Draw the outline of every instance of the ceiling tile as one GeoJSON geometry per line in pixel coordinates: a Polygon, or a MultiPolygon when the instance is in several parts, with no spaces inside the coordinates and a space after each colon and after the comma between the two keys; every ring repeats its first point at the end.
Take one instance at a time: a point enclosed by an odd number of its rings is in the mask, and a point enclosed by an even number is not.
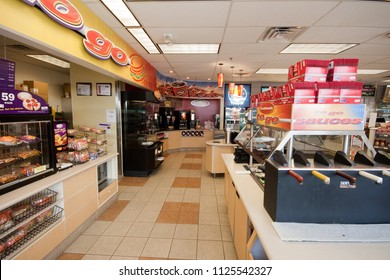
{"type": "Polygon", "coordinates": [[[159,2],[127,2],[128,5],[135,14],[142,26],[147,27],[221,27],[225,26],[230,6],[230,1],[191,1],[159,2]]]}
{"type": "Polygon", "coordinates": [[[338,4],[338,2],[326,1],[258,1],[254,2],[233,2],[230,16],[228,22],[228,26],[306,26],[310,26],[323,16],[334,7],[338,4]]]}
{"type": "Polygon", "coordinates": [[[390,27],[390,22],[389,18],[390,12],[390,3],[383,2],[363,1],[344,1],[328,14],[328,15],[317,22],[316,25],[331,26],[355,26],[378,27],[390,27]]]}
{"type": "Polygon", "coordinates": [[[312,27],[305,31],[305,32],[293,41],[298,44],[299,42],[306,43],[361,43],[372,39],[385,33],[389,29],[385,28],[361,27],[312,27]]]}
{"type": "Polygon", "coordinates": [[[164,43],[163,34],[171,34],[175,43],[220,43],[222,40],[224,29],[223,27],[216,28],[212,27],[208,28],[175,28],[169,27],[171,28],[165,27],[167,28],[145,28],[146,31],[155,43],[164,43]]]}

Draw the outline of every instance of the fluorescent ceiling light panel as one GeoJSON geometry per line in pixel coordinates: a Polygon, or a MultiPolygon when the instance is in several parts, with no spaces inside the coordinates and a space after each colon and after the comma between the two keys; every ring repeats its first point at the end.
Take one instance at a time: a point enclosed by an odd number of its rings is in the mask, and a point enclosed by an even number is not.
{"type": "Polygon", "coordinates": [[[127,28],[129,31],[138,41],[147,51],[148,53],[153,54],[157,54],[161,53],[159,51],[150,38],[144,30],[145,29],[139,28],[127,28]]]}
{"type": "Polygon", "coordinates": [[[381,70],[365,69],[358,69],[357,72],[359,74],[373,75],[378,74],[389,71],[390,70],[381,70]]]}
{"type": "Polygon", "coordinates": [[[268,69],[262,68],[258,70],[254,73],[257,74],[288,74],[288,69],[268,69]]]}
{"type": "Polygon", "coordinates": [[[220,45],[218,44],[172,44],[174,45],[166,44],[158,44],[158,45],[164,54],[218,54],[220,45]]]}
{"type": "Polygon", "coordinates": [[[357,45],[358,44],[291,44],[280,53],[287,54],[285,53],[296,54],[336,54],[340,53],[357,45]]]}
{"type": "Polygon", "coordinates": [[[115,16],[124,26],[129,27],[136,26],[140,26],[140,24],[126,5],[122,0],[101,0],[104,4],[115,16]]]}
{"type": "Polygon", "coordinates": [[[53,57],[48,55],[28,55],[26,56],[45,62],[54,65],[64,68],[70,68],[70,64],[69,63],[59,59],[53,57]]]}

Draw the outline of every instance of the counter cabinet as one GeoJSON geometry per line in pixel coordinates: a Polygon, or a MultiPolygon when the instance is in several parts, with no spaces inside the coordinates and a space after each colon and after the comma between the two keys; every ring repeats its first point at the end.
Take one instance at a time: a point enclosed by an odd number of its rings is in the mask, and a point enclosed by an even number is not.
{"type": "Polygon", "coordinates": [[[229,144],[225,143],[225,140],[210,140],[206,141],[206,170],[213,174],[225,173],[225,168],[221,155],[224,154],[233,154],[234,152],[234,148],[238,145],[234,144],[229,144]]]}
{"type": "Polygon", "coordinates": [[[178,150],[195,149],[206,149],[206,142],[210,140],[214,139],[214,130],[173,130],[171,131],[167,131],[163,132],[167,135],[167,138],[163,140],[164,144],[164,150],[167,152],[178,150]],[[190,135],[186,135],[186,132],[201,132],[203,134],[197,133],[197,136],[189,134],[190,135]]]}
{"type": "Polygon", "coordinates": [[[118,192],[117,163],[117,159],[116,155],[108,155],[57,173],[51,176],[18,189],[1,196],[0,197],[1,213],[5,212],[9,209],[15,209],[26,204],[28,209],[32,209],[31,205],[35,201],[48,197],[50,203],[42,204],[42,207],[35,207],[37,211],[32,212],[13,227],[3,231],[0,237],[5,239],[16,230],[23,226],[26,230],[27,238],[16,241],[14,248],[1,255],[2,259],[19,259],[23,260],[36,259],[36,260],[43,259],[56,249],[61,248],[61,244],[68,238],[84,223],[92,217],[100,208],[104,208],[108,202],[118,192]],[[107,167],[106,172],[109,184],[103,189],[99,191],[98,176],[97,167],[105,162],[107,167]],[[32,232],[35,226],[40,227],[41,231],[37,232],[32,232]],[[42,227],[44,222],[48,226],[42,227]]]}
{"type": "MultiPolygon", "coordinates": [[[[245,171],[244,164],[238,164],[234,162],[234,156],[230,154],[223,154],[222,157],[226,167],[225,180],[225,190],[233,185],[238,194],[247,214],[248,222],[248,226],[240,229],[242,233],[248,230],[252,235],[246,240],[248,249],[246,257],[259,256],[255,259],[306,260],[390,260],[390,242],[289,242],[281,240],[273,225],[273,221],[263,206],[264,200],[264,193],[249,173],[244,175],[241,173],[245,171]]],[[[230,221],[233,210],[235,212],[228,195],[228,215],[230,221]]]]}

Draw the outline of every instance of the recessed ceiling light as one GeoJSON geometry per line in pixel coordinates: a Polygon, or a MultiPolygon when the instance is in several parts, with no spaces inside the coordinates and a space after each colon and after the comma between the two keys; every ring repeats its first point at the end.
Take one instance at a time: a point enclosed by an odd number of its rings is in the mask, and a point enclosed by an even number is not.
{"type": "Polygon", "coordinates": [[[158,45],[164,54],[217,54],[219,51],[219,44],[175,44],[171,45],[167,44],[158,44],[158,45]]]}
{"type": "Polygon", "coordinates": [[[159,54],[160,52],[154,44],[146,32],[141,28],[127,28],[129,31],[138,41],[147,51],[148,53],[153,54],[159,54]]]}
{"type": "Polygon", "coordinates": [[[288,69],[271,69],[271,68],[269,69],[261,68],[254,73],[256,74],[288,74],[288,69]]]}
{"type": "Polygon", "coordinates": [[[357,72],[359,74],[373,75],[378,74],[389,71],[390,70],[381,70],[365,69],[358,69],[357,72]]]}
{"type": "Polygon", "coordinates": [[[121,0],[101,0],[104,4],[113,14],[123,25],[129,27],[136,26],[140,26],[140,24],[129,9],[125,3],[121,0]]]}
{"type": "Polygon", "coordinates": [[[285,54],[286,53],[311,54],[336,54],[340,53],[357,45],[358,44],[290,44],[288,47],[281,51],[281,53],[285,54]]]}
{"type": "Polygon", "coordinates": [[[47,55],[28,55],[26,56],[45,62],[54,65],[64,68],[70,68],[70,64],[69,63],[51,56],[47,55]]]}

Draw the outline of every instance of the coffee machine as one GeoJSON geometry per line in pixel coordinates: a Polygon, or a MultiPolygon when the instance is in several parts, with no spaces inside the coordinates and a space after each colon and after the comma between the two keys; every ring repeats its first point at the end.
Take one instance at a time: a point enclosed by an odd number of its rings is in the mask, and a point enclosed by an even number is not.
{"type": "Polygon", "coordinates": [[[164,130],[173,129],[174,127],[174,121],[175,117],[174,114],[175,108],[173,107],[160,107],[159,110],[159,124],[160,130],[164,130]]]}
{"type": "Polygon", "coordinates": [[[174,115],[175,119],[174,124],[174,128],[180,130],[190,129],[190,124],[191,114],[189,110],[176,110],[175,112],[174,110],[174,115]]]}

